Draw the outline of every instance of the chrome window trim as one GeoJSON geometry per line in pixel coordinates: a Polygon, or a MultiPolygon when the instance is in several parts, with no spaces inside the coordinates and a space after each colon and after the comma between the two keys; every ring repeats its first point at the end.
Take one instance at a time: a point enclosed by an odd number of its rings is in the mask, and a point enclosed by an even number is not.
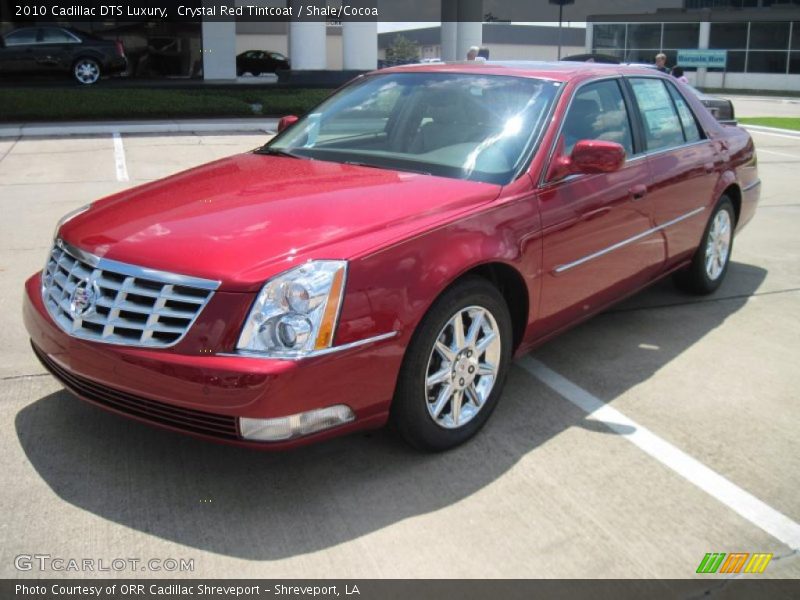
{"type": "Polygon", "coordinates": [[[744,193],[749,191],[761,185],[761,183],[762,183],[760,179],[756,179],[756,180],[747,185],[748,186],[741,187],[741,191],[744,193]]]}
{"type": "Polygon", "coordinates": [[[240,350],[242,351],[227,353],[219,353],[215,356],[245,358],[251,358],[261,360],[289,361],[296,362],[307,359],[331,354],[375,343],[393,338],[399,335],[399,331],[392,331],[338,346],[334,346],[320,350],[316,350],[302,356],[290,357],[286,356],[278,357],[256,352],[240,350]]]}
{"type": "Polygon", "coordinates": [[[623,240],[605,248],[572,262],[556,267],[553,272],[557,275],[614,251],[678,223],[702,212],[706,210],[706,207],[700,207],[687,213],[651,229],[645,231],[623,240]]]}
{"type": "Polygon", "coordinates": [[[96,268],[112,271],[123,275],[148,279],[168,284],[199,288],[205,290],[216,291],[222,282],[207,279],[173,273],[121,262],[97,256],[74,246],[59,238],[55,240],[55,244],[76,258],[85,262],[96,268]]]}

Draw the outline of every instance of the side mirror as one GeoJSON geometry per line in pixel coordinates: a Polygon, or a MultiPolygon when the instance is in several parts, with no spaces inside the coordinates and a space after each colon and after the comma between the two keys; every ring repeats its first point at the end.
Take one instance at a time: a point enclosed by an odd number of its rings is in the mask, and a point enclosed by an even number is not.
{"type": "Polygon", "coordinates": [[[622,167],[626,158],[626,153],[623,146],[615,142],[596,140],[581,140],[576,143],[570,156],[560,156],[554,162],[548,179],[552,181],[574,174],[594,174],[614,172],[622,167]]]}
{"type": "Polygon", "coordinates": [[[278,133],[283,131],[298,121],[298,117],[294,115],[283,116],[279,121],[278,126],[278,133]]]}

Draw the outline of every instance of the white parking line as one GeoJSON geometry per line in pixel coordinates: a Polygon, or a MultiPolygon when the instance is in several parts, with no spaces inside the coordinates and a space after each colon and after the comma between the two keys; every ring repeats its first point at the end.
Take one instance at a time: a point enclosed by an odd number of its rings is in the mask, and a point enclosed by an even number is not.
{"type": "Polygon", "coordinates": [[[123,142],[120,133],[116,132],[113,133],[114,151],[116,174],[117,181],[124,182],[129,181],[129,177],[127,169],[126,160],[123,142]]]}
{"type": "Polygon", "coordinates": [[[589,417],[602,423],[693,484],[733,510],[752,523],[794,550],[800,549],[800,525],[679,449],[600,400],[590,393],[528,355],[518,360],[516,364],[535,377],[554,391],[587,413],[589,417]]]}
{"type": "Polygon", "coordinates": [[[800,160],[800,155],[792,154],[785,153],[767,149],[757,149],[757,153],[765,153],[785,157],[792,158],[800,160]]]}
{"type": "Polygon", "coordinates": [[[796,135],[777,133],[771,131],[767,131],[760,129],[749,127],[745,125],[745,129],[747,129],[751,132],[761,135],[765,135],[796,140],[800,140],[800,135],[796,135]]]}

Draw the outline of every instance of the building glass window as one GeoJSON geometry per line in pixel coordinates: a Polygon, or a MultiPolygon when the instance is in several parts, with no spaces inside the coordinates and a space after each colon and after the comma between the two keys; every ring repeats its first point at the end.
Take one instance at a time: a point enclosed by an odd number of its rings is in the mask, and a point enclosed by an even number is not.
{"type": "Polygon", "coordinates": [[[626,26],[623,24],[595,24],[593,27],[593,44],[596,49],[614,48],[625,49],[625,30],[626,26]]]}
{"type": "MultiPolygon", "coordinates": [[[[746,51],[729,51],[727,55],[727,72],[745,72],[746,51]]],[[[722,72],[724,69],[707,69],[710,71],[722,72]]]]}
{"type": "Polygon", "coordinates": [[[740,49],[744,50],[747,46],[747,35],[748,23],[711,23],[710,28],[710,34],[709,47],[712,49],[740,49]]]}
{"type": "Polygon", "coordinates": [[[789,74],[800,74],[800,52],[794,52],[794,51],[790,53],[789,64],[789,74]]]}
{"type": "Polygon", "coordinates": [[[800,50],[800,22],[794,22],[792,26],[791,47],[792,50],[800,50]]]}
{"type": "Polygon", "coordinates": [[[665,23],[663,33],[663,47],[671,49],[691,49],[697,47],[699,39],[699,23],[665,23]]]}
{"type": "Polygon", "coordinates": [[[786,73],[788,52],[772,51],[751,51],[748,53],[747,66],[747,73],[786,73]]]}
{"type": "Polygon", "coordinates": [[[752,22],[750,30],[750,40],[749,45],[750,49],[761,50],[775,49],[778,50],[784,50],[788,49],[789,39],[789,22],[752,22]]]}
{"type": "Polygon", "coordinates": [[[661,48],[661,34],[662,24],[658,23],[654,24],[628,24],[627,48],[661,48]]]}

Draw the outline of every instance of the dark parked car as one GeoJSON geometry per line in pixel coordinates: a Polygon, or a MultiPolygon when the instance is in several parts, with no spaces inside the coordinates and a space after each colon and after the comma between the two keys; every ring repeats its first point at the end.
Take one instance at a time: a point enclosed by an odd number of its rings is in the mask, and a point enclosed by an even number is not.
{"type": "Polygon", "coordinates": [[[249,50],[236,56],[237,75],[240,76],[246,73],[250,73],[255,76],[265,73],[274,73],[278,70],[288,70],[290,67],[290,62],[288,58],[280,53],[271,51],[249,50]]]}
{"type": "Polygon", "coordinates": [[[86,85],[93,84],[102,76],[123,72],[127,67],[127,61],[122,43],[103,39],[87,33],[67,28],[49,26],[18,28],[0,37],[0,74],[4,75],[59,74],[71,74],[78,83],[86,85]]]}

